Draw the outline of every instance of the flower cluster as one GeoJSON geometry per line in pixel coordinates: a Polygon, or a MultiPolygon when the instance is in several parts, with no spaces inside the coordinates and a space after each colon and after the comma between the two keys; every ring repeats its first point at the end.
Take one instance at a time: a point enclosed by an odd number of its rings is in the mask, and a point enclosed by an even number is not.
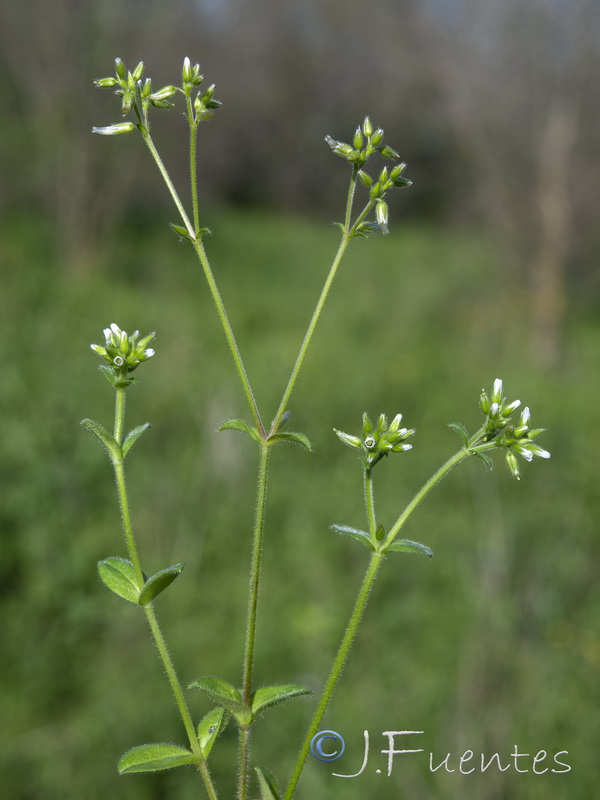
{"type": "MultiPolygon", "coordinates": [[[[389,146],[382,143],[384,132],[381,128],[374,129],[369,117],[365,117],[362,127],[356,129],[352,145],[336,140],[329,136],[324,138],[334,153],[352,164],[356,175],[364,186],[369,190],[370,200],[375,206],[377,227],[384,234],[388,234],[388,206],[384,199],[386,192],[393,188],[406,188],[413,182],[402,176],[407,164],[401,162],[390,170],[385,166],[375,181],[363,168],[373,154],[378,153],[383,157],[394,161],[399,158],[399,154],[389,146]]],[[[363,222],[357,230],[358,234],[364,235],[373,229],[373,223],[363,222]]]]}
{"type": "Polygon", "coordinates": [[[533,441],[545,430],[541,428],[535,429],[530,428],[530,409],[526,406],[521,413],[517,424],[513,424],[511,418],[513,413],[521,404],[519,399],[508,404],[503,394],[503,385],[501,379],[495,379],[491,396],[483,390],[480,399],[480,407],[486,418],[484,425],[484,441],[493,441],[497,446],[506,450],[506,458],[507,464],[513,476],[519,480],[520,474],[516,454],[531,462],[533,457],[550,458],[550,453],[538,445],[533,441]]]}
{"type": "MultiPolygon", "coordinates": [[[[156,108],[164,109],[173,108],[171,99],[178,91],[190,99],[192,91],[204,81],[198,63],[192,66],[189,57],[184,60],[182,71],[182,88],[171,85],[167,85],[154,92],[150,78],[142,79],[145,65],[141,61],[133,71],[128,71],[122,60],[118,57],[115,61],[115,76],[103,78],[94,81],[95,85],[101,88],[116,88],[115,92],[121,99],[121,112],[123,116],[127,115],[134,107],[142,112],[145,124],[147,128],[147,113],[150,105],[156,108]]],[[[221,103],[213,98],[215,87],[213,83],[204,93],[199,91],[193,103],[195,124],[202,120],[210,119],[221,103]]],[[[105,135],[117,135],[132,132],[136,127],[133,122],[123,122],[105,126],[92,128],[93,132],[105,135]]]]}
{"type": "Polygon", "coordinates": [[[140,332],[136,330],[130,336],[113,322],[108,328],[104,329],[105,342],[104,346],[92,344],[91,348],[107,362],[114,370],[120,374],[131,372],[142,362],[154,356],[155,351],[147,346],[157,334],[151,333],[139,340],[140,332]]]}
{"type": "Polygon", "coordinates": [[[414,434],[416,430],[400,427],[403,414],[397,414],[390,424],[385,414],[380,414],[375,427],[368,415],[363,413],[363,422],[362,437],[355,436],[333,429],[341,441],[352,448],[361,449],[365,454],[365,467],[370,468],[384,456],[392,452],[402,452],[412,449],[412,445],[404,442],[414,434]]]}

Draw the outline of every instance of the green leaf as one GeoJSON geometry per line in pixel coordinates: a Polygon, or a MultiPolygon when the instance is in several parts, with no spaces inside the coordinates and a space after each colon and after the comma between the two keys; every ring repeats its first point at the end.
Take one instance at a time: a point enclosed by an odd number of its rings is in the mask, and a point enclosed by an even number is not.
{"type": "Polygon", "coordinates": [[[267,440],[270,445],[281,443],[293,443],[298,444],[310,452],[312,452],[312,445],[307,436],[301,433],[295,432],[281,432],[271,435],[267,440]]]}
{"type": "Polygon", "coordinates": [[[145,606],[169,586],[178,576],[184,567],[184,563],[180,563],[162,570],[157,573],[147,580],[140,592],[138,601],[140,605],[145,606]]]}
{"type": "Polygon", "coordinates": [[[98,368],[104,375],[104,376],[114,388],[116,381],[115,370],[105,365],[100,365],[98,368]]]}
{"type": "Polygon", "coordinates": [[[207,759],[212,749],[214,743],[219,734],[223,731],[227,724],[228,718],[227,713],[223,707],[219,706],[213,709],[204,716],[199,723],[197,729],[197,733],[198,739],[204,758],[207,759]]]}
{"type": "Polygon", "coordinates": [[[122,460],[122,451],[115,439],[102,425],[90,419],[85,419],[81,421],[81,425],[94,434],[105,448],[112,462],[116,463],[122,460]]]}
{"type": "Polygon", "coordinates": [[[473,455],[475,455],[481,459],[489,470],[493,470],[493,462],[490,456],[489,456],[485,453],[479,452],[477,452],[473,455]]]}
{"type": "Polygon", "coordinates": [[[300,685],[274,685],[276,686],[263,687],[258,689],[252,694],[251,705],[253,717],[267,708],[283,702],[294,697],[310,694],[311,690],[308,687],[300,685]]]}
{"type": "Polygon", "coordinates": [[[462,423],[452,422],[454,423],[449,423],[448,427],[455,431],[460,436],[463,441],[463,443],[466,447],[468,445],[469,437],[468,431],[462,423]]]}
{"type": "Polygon", "coordinates": [[[118,765],[119,774],[160,771],[197,762],[197,756],[187,749],[173,744],[163,743],[139,745],[127,751],[120,759],[118,765]]]}
{"type": "Polygon", "coordinates": [[[137,580],[133,564],[128,560],[118,557],[110,557],[97,563],[100,578],[109,589],[116,594],[126,600],[137,605],[139,600],[140,592],[137,584],[137,580]]]}
{"type": "Polygon", "coordinates": [[[261,795],[261,800],[281,800],[282,795],[276,780],[272,772],[264,766],[257,766],[255,769],[259,783],[261,795]]]}
{"type": "Polygon", "coordinates": [[[151,423],[146,423],[131,430],[124,439],[122,445],[122,450],[123,458],[125,457],[133,445],[143,433],[151,427],[151,423]]]}
{"type": "Polygon", "coordinates": [[[433,556],[433,551],[425,545],[408,539],[404,539],[400,540],[396,540],[385,549],[385,552],[392,551],[399,551],[423,554],[430,558],[433,556]]]}
{"type": "Polygon", "coordinates": [[[218,431],[227,430],[237,430],[249,434],[255,441],[260,442],[260,438],[257,429],[248,425],[243,419],[232,419],[222,424],[218,429],[218,431]]]}
{"type": "Polygon", "coordinates": [[[192,239],[189,232],[186,227],[178,225],[174,223],[169,223],[171,230],[179,237],[181,242],[184,239],[192,239]]]}
{"type": "Polygon", "coordinates": [[[223,679],[213,676],[203,676],[192,682],[188,688],[196,688],[204,692],[232,713],[240,725],[246,725],[250,724],[252,717],[251,711],[243,702],[242,697],[238,689],[223,679]]]}
{"type": "Polygon", "coordinates": [[[347,526],[334,524],[330,526],[331,529],[341,534],[347,535],[355,539],[372,551],[375,549],[370,536],[367,532],[347,526]]]}

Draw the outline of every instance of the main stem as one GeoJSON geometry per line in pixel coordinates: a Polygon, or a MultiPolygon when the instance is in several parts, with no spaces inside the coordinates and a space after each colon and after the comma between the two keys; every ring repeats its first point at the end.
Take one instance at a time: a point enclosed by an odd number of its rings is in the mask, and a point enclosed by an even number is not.
{"type": "Polygon", "coordinates": [[[384,557],[382,553],[374,553],[372,556],[341,643],[330,673],[298,756],[294,770],[284,796],[284,800],[290,800],[294,793],[310,749],[310,745],[313,738],[318,731],[323,717],[335,689],[364,613],[371,590],[384,557]]]}
{"type": "MultiPolygon", "coordinates": [[[[245,704],[250,707],[252,691],[255,642],[257,613],[260,579],[267,490],[268,472],[270,449],[264,441],[260,446],[260,452],[257,489],[257,495],[253,535],[253,539],[248,601],[246,633],[243,674],[242,697],[245,704]]],[[[246,729],[240,731],[240,762],[238,796],[239,800],[246,800],[247,796],[249,743],[250,731],[246,729]]]]}
{"type": "MultiPolygon", "coordinates": [[[[183,694],[182,688],[153,608],[150,602],[144,609],[154,641],[167,676],[189,740],[191,750],[197,758],[196,765],[203,779],[210,800],[218,800],[218,796],[197,738],[192,719],[183,694]]],[[[135,570],[138,587],[141,589],[145,582],[136,546],[127,493],[123,461],[114,462],[114,468],[122,521],[128,553],[135,570]]],[[[123,438],[125,405],[125,389],[116,389],[114,437],[120,447],[123,438]]]]}

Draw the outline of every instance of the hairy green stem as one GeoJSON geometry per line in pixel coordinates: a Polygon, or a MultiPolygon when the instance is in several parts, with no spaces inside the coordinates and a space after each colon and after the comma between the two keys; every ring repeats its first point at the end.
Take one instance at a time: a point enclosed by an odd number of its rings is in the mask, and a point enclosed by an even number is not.
{"type": "MultiPolygon", "coordinates": [[[[254,525],[249,587],[243,674],[242,693],[243,701],[247,706],[251,704],[257,613],[260,581],[268,476],[270,447],[263,441],[260,446],[260,452],[257,487],[257,494],[254,525]]],[[[240,731],[240,764],[238,794],[239,800],[246,800],[247,794],[248,772],[248,759],[250,731],[240,731]]]]}
{"type": "Polygon", "coordinates": [[[192,187],[192,199],[194,210],[194,220],[196,229],[192,224],[149,133],[146,131],[141,134],[152,155],[174,201],[189,235],[204,272],[231,354],[255,423],[261,435],[265,436],[265,431],[238,346],[202,242],[197,236],[198,220],[198,204],[195,175],[196,147],[196,137],[190,133],[190,176],[192,187]]]}
{"type": "MultiPolygon", "coordinates": [[[[151,632],[168,679],[189,740],[190,747],[196,758],[196,765],[203,779],[210,800],[217,800],[217,793],[201,750],[195,731],[193,722],[183,694],[181,685],[151,603],[144,608],[151,632]]],[[[134,567],[138,588],[142,588],[145,582],[136,546],[128,499],[123,461],[114,461],[114,468],[123,527],[129,557],[134,567]]],[[[120,447],[123,438],[125,405],[125,389],[116,389],[114,437],[120,447]]]]}
{"type": "Polygon", "coordinates": [[[195,240],[196,232],[185,210],[173,183],[163,162],[148,131],[146,130],[142,134],[144,140],[161,174],[175,204],[180,214],[182,220],[192,240],[195,240]]]}
{"type": "Polygon", "coordinates": [[[190,181],[192,204],[193,220],[196,236],[200,228],[199,219],[199,210],[197,180],[197,141],[198,123],[194,121],[194,116],[190,94],[186,92],[186,103],[188,119],[190,130],[189,148],[190,154],[189,160],[190,164],[190,181]]]}
{"type": "Polygon", "coordinates": [[[369,532],[374,545],[377,546],[376,535],[377,527],[374,500],[372,472],[371,469],[365,469],[364,474],[364,482],[365,502],[368,524],[369,532]]]}
{"type": "Polygon", "coordinates": [[[271,433],[276,432],[280,424],[288,404],[309,346],[336,274],[351,238],[352,230],[350,226],[352,208],[357,178],[355,169],[353,172],[348,192],[342,237],[306,332],[297,357],[277,411],[271,426],[271,433]]]}
{"type": "Polygon", "coordinates": [[[310,749],[311,741],[319,729],[321,722],[339,679],[344,665],[362,619],[372,587],[384,557],[382,553],[373,553],[338,651],[328,678],[299,753],[293,773],[284,796],[284,800],[290,800],[294,793],[310,749]]]}
{"type": "Polygon", "coordinates": [[[266,433],[238,346],[210,265],[201,239],[194,239],[193,245],[202,267],[230,350],[247,401],[254,421],[261,436],[265,437],[266,433]]]}
{"type": "Polygon", "coordinates": [[[247,800],[248,794],[248,772],[250,731],[249,727],[240,727],[239,732],[239,764],[238,787],[238,800],[247,800]]]}

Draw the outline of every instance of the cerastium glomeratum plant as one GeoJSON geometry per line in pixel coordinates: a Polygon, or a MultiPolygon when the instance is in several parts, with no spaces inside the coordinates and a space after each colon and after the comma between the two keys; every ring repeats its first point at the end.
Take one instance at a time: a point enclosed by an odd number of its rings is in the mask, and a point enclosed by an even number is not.
{"type": "MultiPolygon", "coordinates": [[[[202,267],[250,412],[251,420],[233,419],[220,426],[247,434],[258,448],[258,477],[249,588],[245,646],[240,685],[236,686],[217,676],[201,676],[187,687],[205,692],[215,707],[198,722],[194,721],[154,610],[154,599],[180,575],[183,564],[171,565],[148,578],[143,571],[129,509],[124,464],[134,443],[149,427],[148,423],[125,432],[125,403],[128,389],[137,379],[130,374],[155,355],[149,346],[155,333],[140,337],[138,330],[129,335],[114,323],[104,330],[104,343],[91,346],[104,362],[100,368],[115,390],[114,428],[112,434],[94,420],[82,421],[103,445],[113,465],[128,557],[109,557],[98,564],[100,578],[119,597],[143,609],[175,699],[188,741],[187,745],[158,743],[141,745],[127,751],[119,761],[119,773],[148,772],[193,764],[199,772],[209,798],[218,799],[217,785],[209,769],[210,755],[219,733],[231,721],[239,730],[238,800],[248,799],[251,730],[258,716],[270,707],[311,691],[307,687],[294,684],[255,687],[254,670],[255,636],[271,447],[291,441],[310,451],[311,443],[303,433],[284,430],[290,399],[341,260],[352,238],[376,232],[388,233],[387,193],[410,185],[396,151],[383,142],[384,132],[366,117],[349,144],[325,136],[329,148],[350,165],[350,179],[340,241],[273,420],[266,425],[259,409],[203,243],[207,230],[201,227],[196,176],[196,143],[199,124],[212,118],[220,103],[214,98],[214,84],[203,90],[199,65],[184,59],[181,86],[169,85],[155,90],[150,79],[143,79],[143,62],[130,72],[119,58],[115,62],[115,76],[96,80],[97,86],[113,88],[121,99],[121,115],[135,119],[93,129],[98,134],[117,135],[138,132],[152,155],[181,217],[171,228],[182,239],[190,243],[202,267]],[[191,188],[191,215],[185,209],[151,137],[150,110],[171,108],[181,97],[188,123],[191,188]],[[391,162],[374,176],[364,168],[378,156],[391,162]],[[359,212],[355,212],[356,190],[367,190],[359,212]]],[[[400,412],[390,422],[384,413],[373,419],[365,413],[358,433],[335,432],[343,443],[359,452],[366,512],[366,530],[339,523],[331,526],[334,531],[357,540],[368,550],[369,562],[346,628],[285,789],[281,790],[270,769],[254,766],[262,800],[288,800],[294,795],[310,748],[335,689],[361,621],[372,588],[386,555],[405,552],[433,555],[426,545],[399,537],[412,512],[440,480],[461,462],[475,455],[491,467],[490,450],[503,449],[511,474],[519,479],[518,455],[530,462],[534,456],[548,458],[550,454],[535,442],[543,429],[531,429],[529,407],[519,413],[520,401],[506,402],[501,379],[495,379],[491,392],[482,392],[479,403],[484,423],[472,434],[460,423],[450,425],[462,439],[460,449],[443,463],[387,528],[377,518],[374,491],[374,470],[391,455],[410,451],[416,430],[403,426],[400,412]]]]}

